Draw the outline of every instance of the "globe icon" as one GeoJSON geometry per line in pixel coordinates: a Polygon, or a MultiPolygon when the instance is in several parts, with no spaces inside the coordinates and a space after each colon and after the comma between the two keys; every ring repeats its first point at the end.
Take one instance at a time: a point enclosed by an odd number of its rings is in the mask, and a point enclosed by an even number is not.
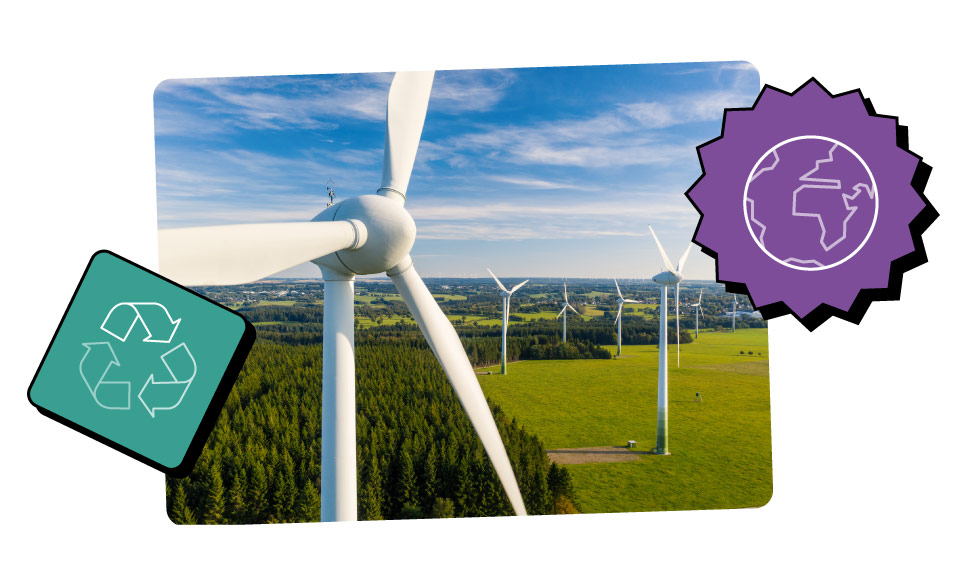
{"type": "Polygon", "coordinates": [[[769,149],[759,160],[750,173],[746,182],[743,205],[747,228],[757,244],[768,256],[785,266],[804,271],[820,271],[840,265],[855,255],[865,244],[873,231],[878,211],[878,202],[876,184],[868,166],[853,149],[837,140],[816,136],[803,136],[786,140],[769,149]]]}

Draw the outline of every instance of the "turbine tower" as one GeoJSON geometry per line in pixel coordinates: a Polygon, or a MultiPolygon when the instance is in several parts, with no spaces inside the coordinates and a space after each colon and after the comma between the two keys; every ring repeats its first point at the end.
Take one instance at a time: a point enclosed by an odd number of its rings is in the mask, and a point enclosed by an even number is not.
{"type": "Polygon", "coordinates": [[[503,314],[502,329],[501,356],[501,374],[505,375],[507,372],[507,353],[506,349],[507,343],[507,333],[509,317],[509,311],[510,299],[513,294],[530,280],[525,280],[515,286],[508,291],[488,267],[487,270],[496,282],[500,290],[500,295],[502,299],[503,314]]]}
{"type": "Polygon", "coordinates": [[[617,356],[622,356],[622,308],[625,303],[640,303],[640,301],[623,298],[618,284],[616,278],[613,279],[617,290],[618,297],[617,301],[618,305],[618,311],[615,323],[617,326],[617,356]]]}
{"type": "Polygon", "coordinates": [[[732,332],[736,332],[736,328],[737,306],[737,301],[736,294],[734,294],[733,297],[732,325],[732,332]]]}
{"type": "MultiPolygon", "coordinates": [[[[659,335],[657,409],[658,416],[657,431],[657,441],[653,453],[659,455],[668,455],[668,385],[667,362],[667,290],[668,286],[674,286],[676,291],[683,278],[682,271],[692,245],[691,243],[674,268],[651,226],[650,231],[654,238],[666,270],[653,277],[653,281],[661,285],[661,296],[659,335]]],[[[679,337],[678,339],[678,363],[679,361],[679,337]]]]}
{"type": "Polygon", "coordinates": [[[423,129],[434,72],[397,72],[388,93],[382,181],[377,193],[338,201],[308,222],[253,224],[159,230],[160,273],[179,283],[191,285],[218,285],[248,283],[309,260],[320,266],[324,280],[321,475],[321,520],[357,520],[355,355],[354,350],[354,276],[385,272],[392,280],[446,374],[487,453],[517,516],[526,514],[515,475],[486,400],[457,333],[414,268],[410,253],[417,231],[411,215],[405,210],[406,192],[423,129]]]}
{"type": "Polygon", "coordinates": [[[695,335],[694,340],[696,341],[699,336],[699,316],[702,312],[702,308],[701,304],[702,300],[702,295],[703,287],[700,291],[697,303],[692,304],[688,305],[694,309],[695,315],[695,335]]]}
{"type": "Polygon", "coordinates": [[[577,314],[580,313],[568,303],[568,299],[565,279],[564,281],[564,303],[560,312],[557,316],[557,320],[562,314],[563,320],[563,343],[566,343],[566,325],[567,319],[566,314],[568,309],[577,314]]]}

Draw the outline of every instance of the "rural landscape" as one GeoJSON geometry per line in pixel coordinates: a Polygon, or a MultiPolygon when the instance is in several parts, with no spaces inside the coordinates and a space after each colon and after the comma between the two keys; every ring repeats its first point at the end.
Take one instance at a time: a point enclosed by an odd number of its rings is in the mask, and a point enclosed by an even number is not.
{"type": "MultiPolygon", "coordinates": [[[[508,373],[500,375],[501,303],[497,284],[490,279],[427,279],[427,284],[458,333],[490,404],[530,514],[584,513],[751,507],[764,505],[771,496],[771,469],[767,329],[742,296],[735,298],[713,282],[683,282],[680,294],[680,368],[676,367],[674,320],[669,319],[670,455],[650,455],[655,439],[659,288],[651,280],[620,280],[623,296],[640,302],[623,305],[622,355],[617,357],[615,321],[618,297],[613,280],[569,279],[567,342],[562,343],[562,279],[532,279],[513,295],[507,341],[508,373]],[[703,313],[695,325],[695,306],[699,299],[703,313]]],[[[244,314],[257,327],[258,340],[194,471],[187,479],[167,479],[167,505],[170,518],[178,524],[224,524],[319,521],[323,282],[288,279],[242,285],[196,288],[199,292],[244,314]]],[[[358,520],[512,515],[501,486],[451,388],[414,321],[388,280],[361,280],[356,284],[358,520]]],[[[508,286],[523,279],[503,279],[508,286]]]]}
{"type": "Polygon", "coordinates": [[[690,245],[698,214],[683,195],[701,171],[694,147],[719,134],[722,109],[751,105],[761,86],[758,72],[747,62],[722,62],[166,80],[155,91],[159,273],[240,312],[256,326],[258,338],[192,475],[167,481],[167,509],[173,522],[185,524],[262,523],[561,514],[763,506],[770,498],[771,480],[767,328],[747,301],[714,282],[715,260],[690,245]]]}

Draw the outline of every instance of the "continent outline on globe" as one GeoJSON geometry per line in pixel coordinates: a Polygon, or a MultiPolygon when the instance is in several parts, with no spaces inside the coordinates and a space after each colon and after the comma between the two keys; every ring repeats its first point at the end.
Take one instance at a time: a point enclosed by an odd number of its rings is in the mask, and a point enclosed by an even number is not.
{"type": "MultiPolygon", "coordinates": [[[[876,181],[868,165],[856,151],[846,144],[834,138],[818,135],[802,135],[786,139],[769,148],[757,161],[748,174],[744,189],[744,218],[747,229],[760,249],[773,260],[789,268],[802,271],[820,271],[830,269],[848,261],[864,247],[875,228],[880,204],[876,181]],[[768,225],[759,222],[755,215],[757,201],[750,194],[752,184],[763,174],[774,170],[778,165],[787,162],[779,156],[781,148],[793,143],[803,141],[819,141],[831,144],[827,159],[806,158],[805,162],[791,161],[791,165],[805,163],[814,166],[796,179],[801,184],[796,186],[791,195],[791,217],[816,218],[815,230],[820,227],[820,235],[816,240],[826,254],[848,239],[847,226],[861,206],[849,206],[848,202],[859,198],[862,186],[874,204],[874,210],[860,243],[853,247],[843,256],[839,256],[831,263],[823,263],[815,257],[808,259],[801,257],[776,255],[764,242],[764,234],[768,225]],[[814,212],[801,212],[798,206],[798,195],[802,190],[841,191],[841,206],[848,214],[839,221],[842,226],[841,235],[828,246],[826,242],[828,230],[823,214],[814,212]],[[863,169],[871,185],[859,181],[851,186],[852,193],[848,195],[841,178],[813,177],[814,173],[821,171],[822,164],[837,163],[833,154],[838,147],[844,148],[863,169]],[[760,167],[773,154],[775,163],[765,168],[760,167]],[[752,225],[758,225],[761,229],[757,233],[752,225]]],[[[829,200],[834,201],[835,192],[829,200]]],[[[782,236],[787,240],[786,231],[782,236]]]]}

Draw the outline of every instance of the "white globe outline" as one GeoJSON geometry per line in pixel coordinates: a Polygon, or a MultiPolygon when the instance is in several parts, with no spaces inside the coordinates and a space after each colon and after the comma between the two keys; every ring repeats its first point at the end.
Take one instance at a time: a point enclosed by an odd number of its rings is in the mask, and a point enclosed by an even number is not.
{"type": "Polygon", "coordinates": [[[749,233],[757,246],[770,258],[783,266],[800,271],[821,271],[834,268],[848,261],[864,247],[875,229],[879,211],[880,201],[875,178],[867,164],[861,156],[845,143],[829,137],[818,135],[801,135],[784,140],[768,149],[757,161],[751,170],[745,183],[742,204],[745,223],[749,233]],[[844,258],[830,265],[815,267],[804,267],[792,264],[778,258],[774,255],[761,243],[752,229],[749,217],[747,204],[749,187],[756,171],[767,156],[781,147],[789,143],[807,139],[814,139],[826,141],[842,147],[854,156],[863,167],[871,180],[875,206],[872,222],[862,242],[844,258]]]}

